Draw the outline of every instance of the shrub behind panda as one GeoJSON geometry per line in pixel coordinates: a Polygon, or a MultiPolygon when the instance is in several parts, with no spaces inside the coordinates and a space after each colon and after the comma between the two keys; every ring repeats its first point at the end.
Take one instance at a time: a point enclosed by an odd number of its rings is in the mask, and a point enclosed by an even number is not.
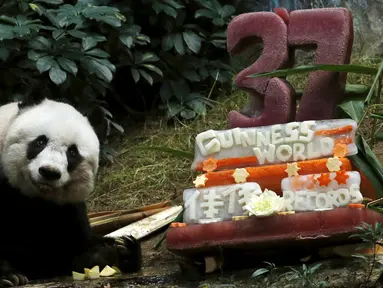
{"type": "Polygon", "coordinates": [[[88,119],[73,107],[64,103],[44,99],[39,103],[27,104],[14,102],[0,107],[0,217],[1,221],[0,274],[3,285],[22,285],[27,283],[29,279],[38,279],[71,274],[71,271],[83,272],[85,268],[99,265],[101,269],[106,265],[119,267],[123,272],[132,272],[141,269],[141,248],[139,242],[132,237],[117,239],[98,236],[92,233],[87,213],[85,199],[94,188],[94,184],[99,164],[99,140],[88,119]]]}

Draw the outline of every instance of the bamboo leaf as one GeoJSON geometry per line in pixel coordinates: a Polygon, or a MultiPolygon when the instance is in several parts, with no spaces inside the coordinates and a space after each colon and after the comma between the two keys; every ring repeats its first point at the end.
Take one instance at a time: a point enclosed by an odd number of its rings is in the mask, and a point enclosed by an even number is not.
{"type": "Polygon", "coordinates": [[[383,61],[380,65],[375,77],[372,85],[364,103],[366,104],[370,104],[372,97],[379,82],[379,80],[381,77],[381,76],[383,69],[383,61]]]}
{"type": "Polygon", "coordinates": [[[292,68],[284,69],[277,70],[272,72],[260,73],[252,74],[248,76],[249,78],[268,77],[286,77],[292,75],[311,72],[316,71],[324,71],[341,72],[354,73],[376,75],[379,69],[359,65],[349,64],[341,65],[319,64],[315,64],[313,65],[305,65],[292,68]]]}
{"type": "Polygon", "coordinates": [[[382,178],[380,178],[369,163],[365,156],[361,152],[355,155],[349,156],[349,158],[353,163],[353,165],[361,171],[362,171],[365,176],[366,176],[373,186],[376,192],[376,197],[379,198],[383,197],[383,187],[382,178]]]}
{"type": "Polygon", "coordinates": [[[380,133],[377,133],[375,137],[377,139],[375,140],[382,141],[383,141],[383,132],[378,132],[380,133]]]}
{"type": "Polygon", "coordinates": [[[383,120],[383,115],[371,113],[370,116],[371,117],[377,119],[383,120]]]}
{"type": "Polygon", "coordinates": [[[383,168],[380,162],[377,158],[374,153],[366,142],[361,135],[357,135],[356,139],[356,143],[359,149],[358,153],[363,153],[366,158],[368,162],[372,167],[374,171],[375,171],[382,181],[383,181],[383,168]]]}
{"type": "Polygon", "coordinates": [[[261,268],[257,270],[252,274],[251,278],[255,278],[259,277],[259,276],[264,274],[270,272],[269,269],[263,268],[261,268]]]}

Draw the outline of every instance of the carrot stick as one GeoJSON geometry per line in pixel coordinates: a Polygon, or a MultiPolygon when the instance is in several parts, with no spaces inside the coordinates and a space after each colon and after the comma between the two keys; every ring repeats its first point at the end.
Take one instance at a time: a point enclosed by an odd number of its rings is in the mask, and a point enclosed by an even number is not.
{"type": "MultiPolygon", "coordinates": [[[[217,166],[216,170],[220,170],[229,169],[234,167],[239,168],[258,165],[258,162],[257,157],[253,156],[252,156],[247,157],[235,158],[217,159],[216,162],[217,166]]],[[[203,172],[203,162],[201,162],[196,166],[196,171],[198,171],[203,172]]]]}
{"type": "MultiPolygon", "coordinates": [[[[266,188],[275,192],[281,192],[281,181],[288,176],[285,170],[287,168],[287,164],[280,164],[276,165],[271,165],[255,167],[250,167],[246,168],[247,172],[250,174],[247,179],[247,182],[256,182],[260,185],[262,189],[266,188]]],[[[222,171],[206,173],[205,176],[208,180],[206,182],[204,187],[210,187],[214,186],[236,184],[234,179],[232,176],[235,170],[226,170],[222,171]]],[[[301,175],[323,173],[328,172],[328,168],[326,166],[327,158],[319,159],[297,162],[299,168],[301,169],[297,172],[301,175]]],[[[349,159],[345,158],[338,158],[342,163],[341,169],[348,171],[351,171],[351,163],[349,159]]]]}
{"type": "Polygon", "coordinates": [[[341,127],[332,129],[317,130],[315,133],[316,136],[332,136],[342,134],[346,134],[352,132],[353,128],[353,126],[351,125],[341,127]]]}

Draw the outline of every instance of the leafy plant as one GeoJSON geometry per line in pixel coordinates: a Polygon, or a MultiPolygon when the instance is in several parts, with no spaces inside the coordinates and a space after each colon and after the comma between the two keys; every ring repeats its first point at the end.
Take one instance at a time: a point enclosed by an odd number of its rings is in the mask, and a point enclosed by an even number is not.
{"type": "Polygon", "coordinates": [[[105,46],[108,41],[107,35],[102,33],[101,27],[106,26],[116,30],[126,20],[117,8],[105,6],[93,6],[79,2],[75,5],[65,4],[60,0],[2,1],[0,8],[0,40],[1,77],[0,84],[2,104],[11,101],[44,97],[68,102],[73,105],[86,115],[90,116],[94,113],[101,115],[97,122],[100,127],[94,127],[98,130],[105,125],[106,136],[110,133],[111,126],[123,133],[123,128],[112,120],[112,114],[105,106],[105,102],[100,100],[105,97],[117,68],[110,61],[110,55],[105,50],[105,46]]]}
{"type": "Polygon", "coordinates": [[[305,264],[302,265],[302,269],[295,269],[294,267],[290,267],[291,271],[290,271],[284,274],[289,278],[289,280],[299,279],[302,283],[302,287],[328,287],[328,282],[326,281],[321,281],[317,283],[315,283],[312,279],[313,274],[320,268],[322,264],[318,262],[318,264],[312,266],[308,266],[305,264]]]}
{"type": "Polygon", "coordinates": [[[372,258],[369,258],[364,255],[359,254],[353,255],[353,256],[358,258],[365,262],[368,266],[367,265],[367,270],[366,277],[364,285],[367,287],[369,285],[371,277],[376,266],[377,262],[377,255],[376,246],[381,245],[381,241],[383,236],[383,228],[381,223],[377,222],[373,225],[369,224],[363,221],[360,226],[354,227],[359,233],[352,234],[349,238],[359,238],[371,248],[373,252],[372,258]]]}
{"type": "MultiPolygon", "coordinates": [[[[168,117],[180,117],[184,119],[192,119],[199,115],[205,115],[207,107],[213,106],[212,100],[205,96],[208,89],[216,82],[223,85],[231,82],[232,76],[228,54],[226,50],[226,26],[234,15],[235,11],[234,7],[229,5],[222,6],[217,0],[196,0],[188,2],[177,0],[147,0],[131,2],[132,11],[145,11],[139,19],[135,17],[137,25],[144,28],[150,38],[151,48],[159,57],[158,66],[162,73],[162,77],[157,77],[148,81],[151,85],[160,87],[158,95],[162,103],[159,108],[166,111],[168,117]]],[[[139,78],[137,72],[133,72],[136,83],[139,78]]]]}
{"type": "Polygon", "coordinates": [[[274,263],[266,262],[262,262],[266,264],[267,264],[268,267],[266,268],[260,268],[255,271],[252,275],[251,277],[257,279],[255,278],[259,278],[262,275],[268,274],[266,278],[265,279],[265,284],[266,282],[268,286],[269,285],[272,283],[274,274],[277,268],[275,264],[274,263]]]}
{"type": "MultiPolygon", "coordinates": [[[[231,69],[226,48],[226,25],[234,15],[235,9],[229,5],[221,5],[218,1],[196,0],[188,2],[177,0],[153,0],[116,2],[108,0],[82,0],[65,2],[61,0],[10,0],[0,2],[0,78],[1,104],[11,101],[41,97],[47,97],[68,102],[88,116],[95,114],[97,129],[107,136],[114,130],[124,132],[123,128],[115,120],[109,106],[111,96],[125,107],[132,100],[120,95],[128,90],[135,92],[128,95],[133,99],[137,90],[139,94],[154,95],[153,104],[161,100],[160,108],[165,110],[168,116],[192,119],[199,115],[205,115],[207,107],[212,106],[214,102],[206,92],[209,87],[215,87],[217,82],[222,86],[231,81],[231,69]]],[[[102,152],[103,158],[111,160],[115,152],[104,145],[102,152]]]]}

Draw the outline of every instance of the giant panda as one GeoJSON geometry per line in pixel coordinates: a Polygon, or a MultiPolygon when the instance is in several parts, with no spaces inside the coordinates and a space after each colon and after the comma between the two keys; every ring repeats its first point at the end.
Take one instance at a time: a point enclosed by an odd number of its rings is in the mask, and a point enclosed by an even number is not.
{"type": "Polygon", "coordinates": [[[92,233],[87,214],[86,198],[93,190],[96,175],[98,171],[100,142],[96,133],[88,119],[70,104],[47,99],[43,99],[35,103],[13,102],[0,107],[0,242],[0,287],[20,286],[26,284],[31,280],[71,275],[72,271],[81,272],[98,264],[101,269],[106,265],[119,267],[123,272],[133,272],[141,269],[141,246],[137,240],[129,236],[117,239],[98,236],[92,233]]]}

